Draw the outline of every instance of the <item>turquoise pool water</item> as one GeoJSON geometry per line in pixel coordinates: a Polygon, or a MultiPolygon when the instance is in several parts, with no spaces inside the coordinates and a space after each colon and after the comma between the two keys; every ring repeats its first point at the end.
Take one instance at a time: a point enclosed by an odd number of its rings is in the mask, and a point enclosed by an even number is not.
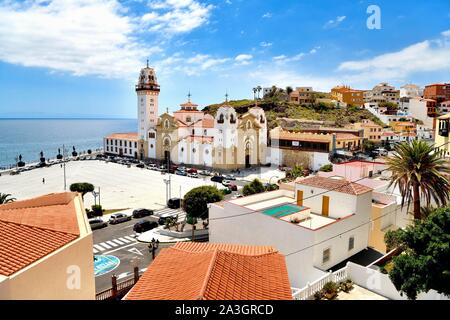
{"type": "Polygon", "coordinates": [[[298,212],[306,208],[292,204],[283,204],[278,206],[272,207],[262,210],[263,213],[270,216],[274,217],[279,218],[298,212]]]}

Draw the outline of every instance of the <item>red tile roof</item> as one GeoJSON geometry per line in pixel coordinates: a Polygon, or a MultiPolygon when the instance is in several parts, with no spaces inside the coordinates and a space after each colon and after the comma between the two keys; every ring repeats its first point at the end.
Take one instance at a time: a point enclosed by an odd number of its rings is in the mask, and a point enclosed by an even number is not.
{"type": "Polygon", "coordinates": [[[138,140],[138,133],[132,132],[134,133],[114,133],[109,135],[104,138],[108,139],[112,139],[125,140],[138,140]]]}
{"type": "Polygon", "coordinates": [[[80,234],[74,201],[77,193],[61,193],[57,194],[52,194],[27,200],[0,205],[0,275],[8,276],[14,273],[49,254],[79,237],[80,234]]]}
{"type": "Polygon", "coordinates": [[[290,286],[285,261],[283,256],[270,247],[261,247],[203,243],[205,244],[178,244],[172,248],[163,249],[138,282],[126,296],[126,300],[292,300],[290,286]]]}
{"type": "Polygon", "coordinates": [[[372,188],[353,182],[350,182],[344,179],[336,179],[317,176],[313,176],[308,178],[295,180],[297,184],[309,186],[348,194],[353,195],[357,195],[372,191],[372,188]]]}

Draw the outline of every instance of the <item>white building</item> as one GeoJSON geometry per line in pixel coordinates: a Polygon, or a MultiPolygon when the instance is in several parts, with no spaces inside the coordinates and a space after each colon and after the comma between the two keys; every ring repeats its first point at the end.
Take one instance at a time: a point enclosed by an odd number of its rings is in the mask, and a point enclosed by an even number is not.
{"type": "Polygon", "coordinates": [[[371,90],[364,92],[364,101],[367,102],[377,103],[384,102],[398,103],[399,101],[400,94],[399,90],[396,90],[395,87],[391,86],[387,83],[381,83],[377,85],[371,90]]]}
{"type": "Polygon", "coordinates": [[[409,113],[405,111],[399,110],[394,114],[389,114],[386,107],[380,107],[378,103],[368,102],[364,104],[364,108],[380,119],[384,124],[389,125],[390,122],[399,121],[410,121],[410,122],[414,121],[414,120],[409,113]]]}
{"type": "Polygon", "coordinates": [[[411,98],[422,97],[423,95],[423,89],[418,86],[419,85],[411,84],[406,84],[400,87],[400,98],[411,98]]]}
{"type": "Polygon", "coordinates": [[[434,125],[436,113],[436,101],[431,99],[417,98],[412,98],[409,102],[409,109],[410,115],[414,118],[422,121],[424,125],[432,129],[434,125]]]}
{"type": "Polygon", "coordinates": [[[210,224],[210,243],[232,243],[275,246],[285,255],[290,280],[292,286],[299,288],[325,274],[327,270],[346,259],[364,249],[368,246],[372,199],[372,189],[356,183],[351,183],[340,178],[325,178],[314,176],[298,181],[295,185],[295,192],[284,190],[263,193],[211,205],[209,210],[210,224]]]}

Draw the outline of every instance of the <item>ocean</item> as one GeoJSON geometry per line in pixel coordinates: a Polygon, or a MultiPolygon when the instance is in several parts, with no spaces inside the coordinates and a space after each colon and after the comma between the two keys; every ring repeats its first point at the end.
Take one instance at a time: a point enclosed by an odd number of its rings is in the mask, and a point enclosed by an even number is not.
{"type": "Polygon", "coordinates": [[[78,152],[86,152],[88,149],[95,150],[103,147],[103,137],[111,133],[118,132],[136,132],[137,128],[137,120],[129,119],[0,119],[0,167],[8,167],[15,164],[18,156],[22,154],[22,161],[27,163],[39,161],[41,150],[46,158],[54,159],[58,153],[58,148],[62,149],[63,144],[70,155],[71,154],[73,145],[78,152]]]}

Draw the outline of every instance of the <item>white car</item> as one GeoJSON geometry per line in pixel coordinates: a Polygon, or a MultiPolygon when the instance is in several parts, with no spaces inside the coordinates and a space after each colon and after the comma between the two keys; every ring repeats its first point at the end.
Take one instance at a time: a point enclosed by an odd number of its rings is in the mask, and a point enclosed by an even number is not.
{"type": "Polygon", "coordinates": [[[110,224],[115,224],[127,221],[129,221],[133,218],[131,216],[124,213],[115,213],[111,215],[109,221],[110,224]]]}
{"type": "Polygon", "coordinates": [[[222,185],[228,187],[230,184],[231,186],[231,181],[229,180],[223,180],[222,183],[222,185]]]}
{"type": "Polygon", "coordinates": [[[199,178],[198,174],[196,173],[188,173],[187,176],[193,178],[199,178]]]}

